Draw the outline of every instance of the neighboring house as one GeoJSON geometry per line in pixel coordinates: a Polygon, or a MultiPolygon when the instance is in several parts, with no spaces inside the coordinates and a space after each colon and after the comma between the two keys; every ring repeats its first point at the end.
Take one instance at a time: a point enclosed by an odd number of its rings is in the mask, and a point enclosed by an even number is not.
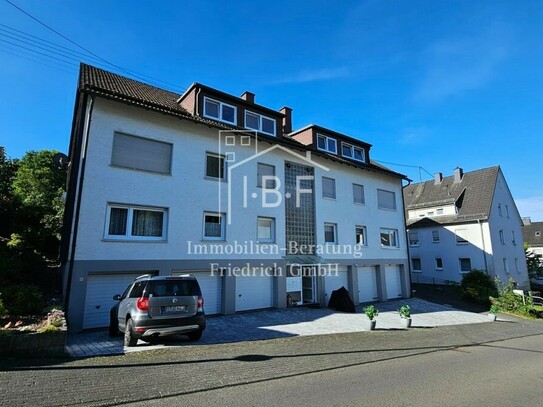
{"type": "Polygon", "coordinates": [[[256,104],[252,92],[236,97],[199,84],[192,84],[183,96],[83,64],[78,84],[70,149],[70,168],[61,255],[64,272],[64,288],[71,331],[106,326],[113,295],[121,293],[133,278],[144,273],[164,275],[190,273],[196,276],[202,288],[207,314],[229,314],[240,311],[314,303],[326,305],[332,290],[346,286],[356,303],[410,296],[408,259],[402,191],[404,176],[372,163],[369,144],[315,125],[292,132],[291,109],[285,107],[278,111],[256,104]]]}
{"type": "Polygon", "coordinates": [[[532,222],[530,218],[523,218],[523,231],[522,229],[524,243],[527,244],[529,253],[533,253],[536,257],[540,258],[540,262],[543,262],[543,222],[532,222]]]}
{"type": "Polygon", "coordinates": [[[530,289],[522,237],[522,221],[503,174],[499,166],[465,173],[461,168],[454,169],[454,175],[443,178],[441,173],[436,174],[434,180],[410,185],[404,188],[404,199],[406,211],[412,282],[443,284],[447,281],[461,281],[462,275],[474,269],[485,270],[489,275],[499,277],[501,281],[507,281],[512,277],[522,289],[530,289]]]}

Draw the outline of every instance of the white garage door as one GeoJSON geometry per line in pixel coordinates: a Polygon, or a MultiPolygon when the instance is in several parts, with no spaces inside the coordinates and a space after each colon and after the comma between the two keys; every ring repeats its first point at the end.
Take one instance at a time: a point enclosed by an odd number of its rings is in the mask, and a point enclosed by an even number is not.
{"type": "Polygon", "coordinates": [[[112,306],[117,302],[112,299],[114,295],[123,293],[129,284],[133,282],[135,278],[143,274],[143,272],[135,274],[129,273],[123,273],[103,275],[97,274],[89,274],[87,281],[86,295],[83,320],[83,329],[98,328],[109,326],[109,312],[112,306]]]}
{"type": "Polygon", "coordinates": [[[402,291],[400,272],[400,266],[396,265],[389,265],[385,267],[385,272],[387,295],[387,299],[391,299],[398,298],[403,296],[402,291]]]}
{"type": "Polygon", "coordinates": [[[363,266],[358,268],[357,272],[358,274],[358,288],[359,302],[370,302],[378,300],[377,275],[376,270],[374,266],[363,266]]]}
{"type": "Polygon", "coordinates": [[[263,276],[240,276],[236,278],[236,311],[241,311],[266,308],[269,308],[273,306],[273,277],[263,276]]]}
{"type": "Polygon", "coordinates": [[[209,271],[204,272],[202,271],[176,271],[171,273],[172,275],[189,274],[193,275],[197,279],[202,292],[202,294],[204,301],[204,310],[207,315],[220,314],[222,311],[222,277],[217,274],[212,275],[209,271]]]}
{"type": "Polygon", "coordinates": [[[338,289],[344,286],[347,290],[349,289],[348,280],[348,271],[347,267],[338,267],[337,276],[333,269],[331,270],[330,275],[327,274],[324,279],[325,291],[325,301],[326,307],[330,299],[333,291],[338,289]]]}

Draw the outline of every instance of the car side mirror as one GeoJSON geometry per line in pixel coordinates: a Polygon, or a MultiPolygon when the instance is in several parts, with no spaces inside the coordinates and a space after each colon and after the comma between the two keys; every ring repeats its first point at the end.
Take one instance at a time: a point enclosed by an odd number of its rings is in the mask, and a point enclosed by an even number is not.
{"type": "Polygon", "coordinates": [[[119,294],[115,294],[117,295],[113,296],[113,300],[118,301],[122,300],[121,299],[121,295],[119,294]]]}

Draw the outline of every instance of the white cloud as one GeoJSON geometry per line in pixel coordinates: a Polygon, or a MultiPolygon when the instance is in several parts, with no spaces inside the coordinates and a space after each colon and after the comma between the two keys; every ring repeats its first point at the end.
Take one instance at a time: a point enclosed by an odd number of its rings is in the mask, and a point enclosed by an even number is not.
{"type": "Polygon", "coordinates": [[[294,75],[286,77],[275,82],[277,83],[294,83],[309,82],[327,80],[345,77],[349,75],[349,69],[346,67],[340,67],[338,68],[326,68],[314,70],[302,71],[294,75]]]}
{"type": "Polygon", "coordinates": [[[534,221],[543,221],[543,196],[537,196],[535,197],[531,197],[525,198],[515,199],[515,202],[520,213],[522,217],[530,217],[534,221]]]}
{"type": "Polygon", "coordinates": [[[471,36],[444,40],[433,43],[423,54],[425,73],[415,96],[419,100],[438,101],[451,96],[482,87],[493,79],[503,61],[509,56],[511,37],[509,30],[506,26],[496,23],[484,31],[475,34],[471,36]]]}

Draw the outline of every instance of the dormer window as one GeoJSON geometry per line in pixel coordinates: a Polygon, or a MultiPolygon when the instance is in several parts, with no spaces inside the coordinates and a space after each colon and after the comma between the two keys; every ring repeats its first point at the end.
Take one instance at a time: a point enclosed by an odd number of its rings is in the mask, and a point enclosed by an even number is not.
{"type": "Polygon", "coordinates": [[[245,128],[256,130],[267,135],[276,136],[276,120],[265,116],[248,111],[245,111],[245,128]]]}
{"type": "Polygon", "coordinates": [[[337,141],[333,138],[319,134],[317,136],[317,148],[320,150],[329,152],[335,154],[337,154],[337,141]]]}
{"type": "Polygon", "coordinates": [[[211,99],[207,97],[204,97],[204,109],[203,116],[208,118],[227,123],[237,125],[236,116],[236,107],[222,102],[211,99]]]}
{"type": "Polygon", "coordinates": [[[364,153],[364,149],[357,147],[347,143],[342,143],[342,156],[347,157],[361,162],[365,162],[364,153]]]}

